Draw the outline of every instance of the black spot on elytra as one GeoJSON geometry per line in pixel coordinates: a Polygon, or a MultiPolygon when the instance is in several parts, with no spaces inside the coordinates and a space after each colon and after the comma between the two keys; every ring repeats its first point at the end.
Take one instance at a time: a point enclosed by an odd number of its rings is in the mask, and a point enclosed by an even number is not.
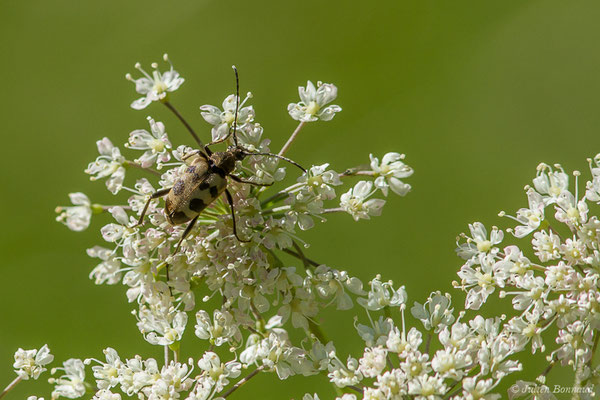
{"type": "Polygon", "coordinates": [[[211,186],[209,190],[211,197],[216,198],[218,195],[218,188],[215,186],[211,186]]]}
{"type": "Polygon", "coordinates": [[[189,166],[186,170],[187,173],[194,173],[196,169],[196,167],[194,166],[189,166]]]}
{"type": "Polygon", "coordinates": [[[190,201],[189,208],[193,211],[198,213],[205,209],[207,205],[200,199],[195,198],[190,201]]]}
{"type": "Polygon", "coordinates": [[[179,180],[173,187],[173,193],[176,195],[180,195],[183,193],[185,185],[183,181],[179,180]]]}
{"type": "Polygon", "coordinates": [[[205,190],[209,189],[210,185],[209,183],[205,181],[206,182],[202,182],[198,187],[198,189],[202,191],[205,190]]]}

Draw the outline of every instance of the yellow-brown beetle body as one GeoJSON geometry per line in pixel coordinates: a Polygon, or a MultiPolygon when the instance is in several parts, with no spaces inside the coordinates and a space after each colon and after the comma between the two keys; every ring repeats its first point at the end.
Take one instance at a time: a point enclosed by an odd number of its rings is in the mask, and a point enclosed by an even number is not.
{"type": "Polygon", "coordinates": [[[229,177],[239,183],[245,183],[257,186],[268,186],[273,183],[258,183],[244,179],[233,174],[237,162],[250,155],[261,155],[279,158],[291,163],[306,172],[304,168],[295,162],[278,154],[251,152],[239,145],[236,134],[239,103],[239,83],[237,71],[234,66],[236,77],[236,109],[233,124],[226,137],[204,145],[190,126],[169,103],[164,103],[175,112],[202,149],[193,151],[183,157],[187,167],[184,173],[171,188],[162,189],[152,194],[146,203],[138,221],[138,225],[142,224],[146,213],[152,199],[166,196],[165,215],[170,225],[177,225],[190,221],[183,233],[175,251],[176,252],[183,241],[191,231],[201,212],[224,193],[230,206],[234,234],[239,241],[248,242],[240,238],[237,231],[234,207],[232,195],[227,189],[227,178],[229,177]],[[233,140],[233,145],[223,152],[212,152],[209,146],[226,141],[231,136],[233,140]]]}
{"type": "Polygon", "coordinates": [[[212,153],[208,158],[198,152],[188,158],[188,166],[180,179],[178,179],[166,196],[165,215],[170,224],[177,225],[190,221],[199,214],[222,194],[227,187],[227,176],[233,172],[236,160],[244,158],[244,154],[231,147],[228,151],[212,153]]]}

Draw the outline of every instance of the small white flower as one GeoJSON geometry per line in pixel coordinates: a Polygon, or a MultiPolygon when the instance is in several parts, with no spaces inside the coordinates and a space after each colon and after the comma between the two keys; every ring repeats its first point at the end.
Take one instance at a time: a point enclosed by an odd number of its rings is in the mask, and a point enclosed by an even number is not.
{"type": "Polygon", "coordinates": [[[88,197],[84,194],[80,192],[75,193],[69,193],[69,198],[74,206],[64,207],[57,207],[56,212],[61,214],[56,217],[57,221],[62,223],[70,229],[74,231],[82,231],[88,228],[91,220],[92,212],[91,203],[88,197]]]}
{"type": "Polygon", "coordinates": [[[136,63],[135,68],[139,70],[144,76],[134,80],[130,74],[125,75],[127,79],[135,83],[137,92],[143,96],[131,103],[131,107],[138,110],[145,109],[152,101],[166,101],[168,92],[172,92],[178,89],[185,80],[174,69],[166,53],[162,58],[170,64],[170,69],[162,73],[158,70],[158,66],[155,62],[152,65],[153,70],[151,75],[141,68],[140,63],[136,63]]]}
{"type": "Polygon", "coordinates": [[[360,298],[356,301],[362,306],[369,310],[376,311],[381,309],[387,306],[392,307],[398,307],[406,303],[407,295],[403,285],[396,290],[394,290],[392,281],[384,282],[380,281],[380,277],[379,275],[370,282],[371,289],[368,293],[368,299],[360,298]]]}
{"type": "Polygon", "coordinates": [[[389,334],[385,344],[388,351],[398,353],[398,356],[402,359],[407,357],[409,353],[417,351],[422,342],[422,333],[413,327],[407,334],[403,331],[402,332],[395,326],[389,334]]]}
{"type": "Polygon", "coordinates": [[[387,352],[383,347],[376,347],[374,348],[366,348],[363,357],[359,361],[360,366],[359,369],[362,372],[363,376],[372,378],[377,376],[384,370],[386,366],[386,362],[387,352]]]}
{"type": "Polygon", "coordinates": [[[454,309],[452,308],[451,297],[448,293],[442,295],[440,291],[432,292],[425,304],[415,303],[411,310],[412,315],[424,324],[425,329],[429,330],[433,328],[436,333],[442,330],[446,326],[451,325],[455,319],[452,313],[454,309]]]}
{"type": "Polygon", "coordinates": [[[460,351],[455,348],[453,349],[442,349],[436,352],[432,360],[431,366],[435,372],[436,372],[445,379],[449,378],[458,381],[460,381],[465,374],[464,368],[471,364],[472,360],[466,351],[460,351]]]}
{"type": "Polygon", "coordinates": [[[445,394],[447,390],[447,387],[444,383],[444,381],[441,377],[437,376],[420,375],[408,382],[408,393],[417,396],[416,399],[436,399],[445,394]]]}
{"type": "Polygon", "coordinates": [[[501,243],[504,237],[504,233],[495,226],[492,229],[489,238],[485,226],[480,222],[476,222],[468,225],[471,233],[471,238],[463,234],[461,236],[467,239],[466,243],[458,244],[456,251],[459,256],[460,257],[466,260],[478,255],[487,253],[494,254],[500,250],[494,245],[501,243]]]}
{"type": "Polygon", "coordinates": [[[555,217],[558,221],[563,223],[570,227],[575,228],[581,224],[585,223],[587,220],[587,214],[589,210],[587,205],[585,202],[585,198],[579,201],[575,197],[571,192],[565,190],[557,197],[555,208],[556,210],[555,217]]]}
{"type": "Polygon", "coordinates": [[[47,371],[44,366],[52,362],[54,358],[46,344],[38,350],[37,349],[27,350],[20,348],[15,352],[14,357],[15,361],[13,365],[15,372],[21,379],[26,380],[31,379],[29,378],[37,379],[43,371],[47,371]]]}
{"type": "Polygon", "coordinates": [[[52,393],[52,400],[62,396],[72,399],[82,397],[85,393],[85,367],[83,362],[78,359],[69,359],[63,363],[63,367],[53,369],[53,373],[57,370],[62,370],[65,374],[59,378],[55,379],[51,379],[51,383],[55,383],[55,388],[52,393]]]}
{"type": "Polygon", "coordinates": [[[375,186],[381,190],[386,197],[388,193],[388,188],[400,196],[404,196],[410,191],[411,186],[399,180],[411,176],[414,172],[414,170],[402,161],[406,157],[402,154],[391,152],[384,155],[381,162],[371,154],[370,157],[371,161],[370,165],[372,170],[375,174],[375,186]]]}
{"type": "MultiPolygon", "coordinates": [[[[116,386],[119,382],[119,370],[123,368],[124,364],[120,359],[116,351],[111,348],[107,348],[103,350],[106,358],[106,363],[96,360],[100,364],[92,367],[93,374],[96,379],[96,384],[99,389],[109,389],[116,386]]],[[[89,363],[93,359],[87,359],[84,363],[89,363]]]]}
{"type": "Polygon", "coordinates": [[[355,221],[362,219],[370,219],[371,216],[379,216],[385,203],[385,200],[379,199],[372,199],[366,200],[374,193],[373,188],[373,183],[369,181],[359,181],[354,187],[340,197],[340,204],[342,209],[352,215],[355,221]]]}
{"type": "Polygon", "coordinates": [[[138,323],[138,328],[148,342],[155,345],[163,346],[172,344],[181,340],[186,326],[188,317],[186,313],[181,311],[168,312],[163,306],[155,306],[149,307],[142,305],[137,313],[138,323]]]}
{"type": "MultiPolygon", "coordinates": [[[[211,133],[213,141],[222,140],[227,136],[235,120],[236,104],[239,100],[233,93],[225,99],[222,104],[223,110],[211,105],[204,105],[200,107],[202,117],[213,126],[211,133]]],[[[249,92],[247,96],[239,105],[239,108],[236,125],[238,129],[243,129],[244,125],[253,121],[255,114],[254,110],[252,106],[243,107],[247,100],[253,96],[249,92]]]]}
{"type": "Polygon", "coordinates": [[[211,344],[218,346],[228,342],[239,343],[242,338],[241,334],[233,317],[228,311],[223,311],[216,309],[213,313],[213,321],[205,310],[199,310],[196,314],[197,323],[195,327],[195,334],[201,339],[206,339],[210,340],[211,344]]]}
{"type": "Polygon", "coordinates": [[[532,241],[533,248],[535,251],[535,255],[543,262],[560,258],[560,237],[551,231],[548,232],[544,231],[540,231],[534,233],[532,241]]]}
{"type": "Polygon", "coordinates": [[[389,334],[391,333],[394,326],[392,319],[380,316],[378,320],[371,321],[371,326],[360,324],[355,324],[355,328],[357,329],[359,335],[365,342],[368,347],[383,346],[386,342],[389,334]]]}
{"type": "Polygon", "coordinates": [[[303,396],[302,400],[320,400],[320,399],[316,392],[312,395],[308,393],[307,393],[303,396]]]}
{"type": "Polygon", "coordinates": [[[327,200],[333,199],[336,195],[335,190],[332,186],[338,186],[342,184],[338,173],[332,170],[327,170],[330,164],[326,163],[319,166],[314,166],[309,169],[307,173],[298,178],[297,182],[306,185],[306,189],[317,195],[320,195],[322,199],[327,200]]]}
{"type": "Polygon", "coordinates": [[[117,393],[113,393],[109,390],[105,389],[102,389],[97,392],[96,393],[92,399],[93,400],[121,400],[121,395],[117,393]]]}
{"type": "Polygon", "coordinates": [[[527,193],[529,208],[522,208],[517,211],[516,221],[523,225],[521,225],[514,228],[514,234],[516,238],[521,238],[538,229],[541,223],[544,219],[544,211],[546,204],[542,196],[534,190],[530,188],[527,193]]]}
{"type": "Polygon", "coordinates": [[[532,180],[536,191],[543,195],[546,205],[554,203],[558,200],[558,197],[563,191],[568,190],[569,177],[559,165],[555,166],[559,169],[556,171],[550,166],[544,163],[540,163],[537,168],[537,176],[532,180]]]}
{"type": "Polygon", "coordinates": [[[494,291],[497,286],[503,287],[504,283],[503,278],[503,274],[496,275],[494,269],[495,264],[493,256],[489,254],[481,254],[470,260],[463,266],[457,274],[461,279],[461,286],[463,290],[470,287],[465,304],[466,309],[478,310],[481,306],[494,291]]]}
{"type": "Polygon", "coordinates": [[[98,258],[103,261],[95,267],[90,274],[89,277],[95,281],[94,283],[98,285],[105,283],[113,285],[119,282],[121,278],[121,262],[116,258],[114,253],[112,250],[98,246],[93,246],[95,247],[86,250],[89,257],[98,258]]]}
{"type": "Polygon", "coordinates": [[[241,372],[241,363],[236,361],[230,361],[226,363],[222,363],[218,355],[213,352],[206,352],[198,362],[199,368],[205,372],[206,376],[212,380],[216,391],[219,392],[230,382],[227,378],[237,378],[241,372]]]}
{"type": "Polygon", "coordinates": [[[165,130],[165,125],[161,122],[156,122],[149,116],[150,132],[142,129],[132,131],[130,134],[128,147],[135,150],[146,150],[142,156],[134,161],[138,163],[144,168],[148,168],[157,162],[160,168],[161,163],[167,163],[170,159],[169,151],[172,147],[165,130]]]}
{"type": "Polygon", "coordinates": [[[341,111],[341,107],[335,105],[325,106],[337,97],[337,89],[336,85],[319,82],[317,84],[317,89],[311,81],[307,81],[306,88],[299,86],[299,94],[301,101],[297,103],[290,103],[288,106],[288,112],[293,119],[303,122],[308,122],[320,120],[325,121],[329,121],[334,117],[335,113],[341,111]]]}
{"type": "Polygon", "coordinates": [[[85,172],[91,175],[90,180],[96,180],[102,178],[108,177],[106,184],[107,188],[114,194],[120,191],[125,177],[125,168],[123,165],[126,159],[122,156],[118,147],[115,147],[109,139],[106,137],[96,142],[100,155],[94,162],[89,164],[85,172]]]}
{"type": "MultiPolygon", "coordinates": [[[[478,377],[465,377],[462,382],[463,388],[463,395],[466,400],[474,400],[478,399],[483,400],[496,400],[501,399],[502,396],[500,394],[496,394],[488,393],[500,382],[496,382],[492,379],[478,379],[478,377]]],[[[509,389],[509,397],[513,390],[509,389]]]]}
{"type": "MultiPolygon", "coordinates": [[[[153,400],[164,399],[177,399],[180,397],[179,393],[190,389],[194,381],[189,377],[193,369],[184,363],[172,362],[162,367],[159,372],[155,360],[151,359],[145,362],[146,369],[143,374],[143,379],[137,384],[144,386],[141,390],[148,398],[153,400]]],[[[138,397],[143,398],[139,393],[138,397]]],[[[136,379],[134,374],[134,381],[136,379]]]]}
{"type": "Polygon", "coordinates": [[[543,330],[539,319],[540,315],[536,313],[525,312],[523,317],[521,316],[512,318],[507,325],[507,330],[512,333],[516,341],[516,346],[519,348],[523,348],[530,340],[532,343],[532,353],[535,353],[538,348],[543,352],[545,348],[542,339],[541,334],[543,330]]]}
{"type": "Polygon", "coordinates": [[[394,369],[390,371],[386,371],[377,377],[377,381],[374,385],[378,387],[378,391],[365,390],[364,395],[365,393],[364,399],[403,399],[407,394],[407,376],[402,369],[394,369]]]}
{"type": "Polygon", "coordinates": [[[339,387],[343,387],[357,384],[364,378],[359,368],[359,364],[357,360],[349,356],[345,365],[336,357],[332,359],[328,368],[330,381],[339,387]]]}

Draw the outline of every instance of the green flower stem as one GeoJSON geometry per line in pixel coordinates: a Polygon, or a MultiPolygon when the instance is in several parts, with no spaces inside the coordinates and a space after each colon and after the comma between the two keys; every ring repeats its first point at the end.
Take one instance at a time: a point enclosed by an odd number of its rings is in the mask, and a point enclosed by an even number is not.
{"type": "Polygon", "coordinates": [[[250,309],[257,322],[256,330],[260,332],[266,332],[265,328],[266,324],[266,322],[263,317],[251,301],[250,304],[250,309]]]}
{"type": "Polygon", "coordinates": [[[293,132],[289,139],[288,140],[279,152],[278,154],[279,156],[283,156],[288,150],[290,148],[292,144],[295,140],[299,133],[306,123],[307,122],[303,121],[299,123],[299,124],[293,132]]]}
{"type": "Polygon", "coordinates": [[[428,332],[425,347],[425,354],[426,352],[429,356],[430,354],[430,348],[432,336],[430,332],[428,332]]]}
{"type": "Polygon", "coordinates": [[[21,377],[19,376],[17,376],[0,394],[0,399],[3,397],[10,391],[21,381],[21,377]]]}
{"type": "Polygon", "coordinates": [[[289,249],[282,249],[282,251],[299,259],[303,261],[304,262],[305,261],[309,264],[315,267],[317,267],[321,264],[308,258],[303,255],[296,253],[289,249]]]}
{"type": "Polygon", "coordinates": [[[139,164],[133,161],[127,160],[123,163],[124,168],[125,167],[132,167],[140,169],[148,172],[156,176],[162,176],[162,174],[158,171],[154,169],[146,167],[143,167],[139,164]]]}
{"type": "Polygon", "coordinates": [[[361,394],[363,394],[364,389],[363,388],[352,385],[348,385],[347,387],[361,394]]]}
{"type": "Polygon", "coordinates": [[[104,212],[108,212],[110,208],[116,207],[120,207],[125,210],[131,210],[132,208],[131,206],[127,205],[103,205],[95,203],[91,205],[91,209],[94,214],[99,214],[104,212]]]}
{"type": "Polygon", "coordinates": [[[282,191],[268,198],[261,202],[261,206],[264,207],[269,204],[272,203],[276,203],[288,197],[288,192],[282,191]]]}
{"type": "Polygon", "coordinates": [[[180,120],[190,133],[193,137],[199,146],[204,147],[203,143],[195,132],[191,126],[183,117],[171,103],[167,101],[162,102],[168,109],[174,113],[176,117],[180,120]]]}
{"type": "Polygon", "coordinates": [[[177,341],[179,342],[174,342],[174,343],[168,346],[172,351],[173,353],[174,359],[173,357],[174,362],[178,362],[180,357],[179,356],[180,354],[181,342],[177,341]]]}
{"type": "Polygon", "coordinates": [[[320,342],[324,344],[328,343],[328,341],[324,333],[318,325],[310,319],[308,319],[309,330],[320,342]]]}
{"type": "Polygon", "coordinates": [[[294,241],[293,242],[292,241],[294,248],[299,256],[300,254],[300,259],[301,259],[303,263],[305,268],[308,268],[310,264],[309,263],[302,250],[298,244],[294,241]]]}
{"type": "Polygon", "coordinates": [[[575,380],[573,386],[573,394],[571,398],[573,400],[580,400],[581,397],[580,394],[582,391],[581,389],[583,385],[584,364],[580,363],[578,367],[577,368],[575,375],[575,380]]]}
{"type": "Polygon", "coordinates": [[[376,172],[366,170],[362,170],[358,169],[361,167],[353,167],[355,168],[350,168],[345,171],[339,175],[340,179],[345,177],[362,175],[363,176],[376,176],[376,172]]]}
{"type": "Polygon", "coordinates": [[[329,213],[340,212],[344,212],[344,209],[340,207],[338,208],[332,208],[323,210],[322,214],[329,213]]]}
{"type": "Polygon", "coordinates": [[[225,393],[225,394],[221,397],[226,398],[236,390],[247,382],[252,378],[255,376],[265,368],[263,364],[257,368],[245,377],[239,381],[225,393]]]}

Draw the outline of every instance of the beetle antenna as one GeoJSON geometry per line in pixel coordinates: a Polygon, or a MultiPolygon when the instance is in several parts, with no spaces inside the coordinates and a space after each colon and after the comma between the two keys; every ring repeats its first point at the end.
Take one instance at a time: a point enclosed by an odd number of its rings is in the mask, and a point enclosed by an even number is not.
{"type": "Polygon", "coordinates": [[[240,93],[239,90],[239,82],[238,71],[234,64],[232,67],[234,71],[235,75],[236,85],[236,106],[233,127],[233,136],[234,144],[237,148],[238,146],[237,136],[236,134],[237,126],[237,122],[239,110],[240,93]]]}
{"type": "Polygon", "coordinates": [[[303,172],[307,172],[306,169],[299,164],[292,160],[286,157],[276,154],[270,153],[244,152],[244,154],[249,155],[260,155],[273,157],[286,161],[302,170],[303,172]]]}

